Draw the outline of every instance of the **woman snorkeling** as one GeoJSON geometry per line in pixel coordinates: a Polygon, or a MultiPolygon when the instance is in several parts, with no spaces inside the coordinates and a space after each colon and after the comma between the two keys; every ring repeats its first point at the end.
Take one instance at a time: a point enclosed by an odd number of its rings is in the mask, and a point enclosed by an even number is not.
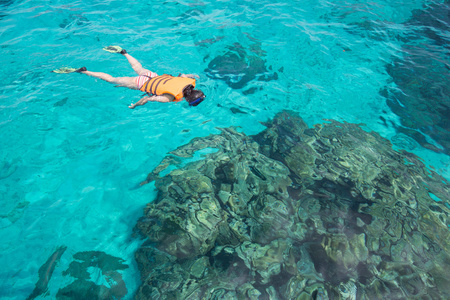
{"type": "Polygon", "coordinates": [[[86,67],[78,68],[79,69],[65,67],[52,71],[56,73],[71,73],[75,72],[101,79],[114,84],[120,87],[126,87],[132,89],[139,90],[148,93],[137,102],[129,106],[132,110],[137,106],[143,105],[150,101],[159,102],[176,102],[181,101],[184,97],[190,106],[196,106],[204,100],[205,96],[201,90],[195,90],[195,78],[199,78],[199,75],[187,74],[181,74],[176,77],[166,74],[159,76],[155,73],[142,67],[142,65],[124,49],[118,46],[109,46],[102,49],[109,52],[121,54],[126,57],[132,68],[139,75],[136,77],[114,77],[105,73],[88,71],[86,67]]]}

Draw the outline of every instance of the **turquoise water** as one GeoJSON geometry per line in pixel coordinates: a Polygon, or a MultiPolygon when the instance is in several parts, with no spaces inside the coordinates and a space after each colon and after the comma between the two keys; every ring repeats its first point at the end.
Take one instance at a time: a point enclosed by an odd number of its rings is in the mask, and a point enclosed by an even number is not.
{"type": "MultiPolygon", "coordinates": [[[[30,295],[39,279],[39,269],[60,246],[67,247],[48,282],[48,292],[38,297],[54,298],[59,290],[74,281],[66,272],[76,253],[87,251],[101,251],[124,260],[129,267],[121,272],[128,291],[126,298],[131,299],[140,282],[133,254],[142,241],[132,236],[133,228],[145,205],[155,198],[154,185],[135,188],[168,152],[196,137],[218,132],[215,127],[241,126],[246,134],[262,131],[261,123],[284,109],[296,111],[311,125],[330,119],[365,124],[365,129],[375,131],[392,141],[395,147],[414,152],[441,174],[450,179],[447,140],[437,138],[448,136],[448,114],[434,115],[415,104],[420,114],[430,119],[419,126],[413,114],[406,125],[405,118],[389,100],[389,96],[401,89],[407,99],[416,96],[406,91],[387,66],[397,65],[426,70],[444,68],[434,80],[443,86],[441,106],[449,107],[445,88],[450,80],[448,69],[448,21],[432,13],[441,27],[412,21],[419,11],[445,2],[418,1],[361,3],[357,1],[294,1],[284,2],[262,1],[169,1],[158,3],[126,1],[1,1],[0,6],[0,42],[2,58],[0,100],[1,151],[0,156],[1,246],[0,297],[7,299],[23,299],[30,295]],[[63,66],[82,67],[119,76],[135,76],[124,57],[101,51],[107,45],[120,45],[149,69],[160,74],[194,73],[199,75],[198,87],[208,96],[206,101],[194,109],[185,103],[171,104],[151,103],[131,111],[127,106],[140,98],[140,92],[115,87],[105,82],[77,74],[57,75],[49,71],[63,66]],[[215,76],[210,62],[230,51],[234,53],[244,50],[251,74],[259,74],[244,84],[238,71],[228,82],[215,76]],[[413,49],[423,49],[423,59],[416,59],[421,53],[413,49]],[[440,117],[444,119],[439,124],[431,121],[440,117]]],[[[93,282],[105,282],[104,276],[93,268],[89,270],[93,282]]],[[[400,99],[398,107],[407,107],[400,99]]]]}

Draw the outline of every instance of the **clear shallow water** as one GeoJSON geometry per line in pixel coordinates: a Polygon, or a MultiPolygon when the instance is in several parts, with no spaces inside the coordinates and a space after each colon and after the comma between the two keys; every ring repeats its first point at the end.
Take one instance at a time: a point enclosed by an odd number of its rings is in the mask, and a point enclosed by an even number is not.
{"type": "MultiPolygon", "coordinates": [[[[433,2],[372,2],[368,4],[344,1],[332,3],[321,1],[296,2],[240,1],[143,3],[130,1],[77,2],[55,1],[9,1],[0,5],[0,43],[2,55],[0,102],[1,150],[0,154],[1,248],[0,296],[13,299],[25,299],[34,289],[40,267],[59,246],[68,246],[50,280],[48,297],[54,297],[59,289],[74,280],[63,274],[77,252],[97,250],[124,259],[130,267],[123,272],[129,299],[139,284],[139,274],[132,255],[140,242],[130,235],[143,207],[156,196],[152,185],[134,189],[168,152],[195,137],[217,132],[214,127],[241,126],[248,135],[263,129],[261,123],[283,109],[295,110],[311,125],[328,118],[366,124],[366,128],[392,140],[395,146],[415,153],[449,179],[449,160],[447,155],[422,147],[412,136],[398,130],[403,124],[399,115],[395,114],[380,91],[400,89],[385,67],[397,60],[406,63],[411,45],[421,47],[430,53],[435,64],[448,64],[448,48],[425,36],[418,39],[411,38],[421,26],[409,23],[415,10],[431,6],[433,2]],[[209,98],[194,110],[183,104],[168,105],[151,103],[131,111],[126,106],[140,98],[140,92],[117,88],[104,82],[76,74],[58,75],[48,72],[61,66],[86,67],[90,70],[107,72],[115,76],[134,76],[133,71],[122,57],[105,52],[100,48],[113,44],[121,45],[148,68],[160,74],[196,73],[200,75],[199,86],[209,98]],[[243,88],[233,89],[223,80],[208,77],[205,70],[214,58],[239,48],[236,43],[246,51],[247,57],[256,56],[265,60],[265,68],[252,67],[257,71],[266,70],[269,77],[277,72],[278,79],[267,81],[250,80],[243,88]]],[[[448,42],[448,31],[429,27],[438,36],[448,42]]],[[[427,142],[442,150],[443,142],[426,135],[427,142]]],[[[449,75],[444,73],[443,84],[449,75]]]]}

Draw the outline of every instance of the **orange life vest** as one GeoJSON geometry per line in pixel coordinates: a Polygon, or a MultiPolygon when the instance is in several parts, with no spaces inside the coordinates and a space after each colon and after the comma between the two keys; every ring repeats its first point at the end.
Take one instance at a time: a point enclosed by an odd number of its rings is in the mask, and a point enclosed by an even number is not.
{"type": "Polygon", "coordinates": [[[150,94],[156,95],[169,94],[173,95],[175,98],[174,102],[180,101],[183,97],[183,91],[186,86],[191,85],[195,87],[195,79],[180,77],[174,77],[170,75],[164,74],[165,75],[158,76],[150,79],[145,83],[143,85],[140,89],[141,91],[146,92],[150,94]]]}

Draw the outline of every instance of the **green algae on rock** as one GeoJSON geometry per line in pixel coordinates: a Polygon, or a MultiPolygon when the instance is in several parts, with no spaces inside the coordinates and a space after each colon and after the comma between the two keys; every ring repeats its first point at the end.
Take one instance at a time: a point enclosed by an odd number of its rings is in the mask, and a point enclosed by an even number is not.
{"type": "Polygon", "coordinates": [[[136,228],[147,239],[136,253],[142,284],[136,295],[136,299],[360,299],[428,297],[435,298],[449,298],[450,233],[449,182],[425,166],[418,157],[405,151],[393,151],[391,143],[374,132],[366,132],[358,125],[333,121],[309,128],[299,116],[283,111],[264,125],[268,128],[254,136],[247,136],[233,128],[220,129],[221,133],[195,139],[174,151],[150,174],[144,183],[154,180],[159,193],[156,200],[148,204],[136,228]],[[161,176],[169,166],[181,165],[183,158],[193,157],[195,151],[211,147],[218,150],[161,176]]]}

